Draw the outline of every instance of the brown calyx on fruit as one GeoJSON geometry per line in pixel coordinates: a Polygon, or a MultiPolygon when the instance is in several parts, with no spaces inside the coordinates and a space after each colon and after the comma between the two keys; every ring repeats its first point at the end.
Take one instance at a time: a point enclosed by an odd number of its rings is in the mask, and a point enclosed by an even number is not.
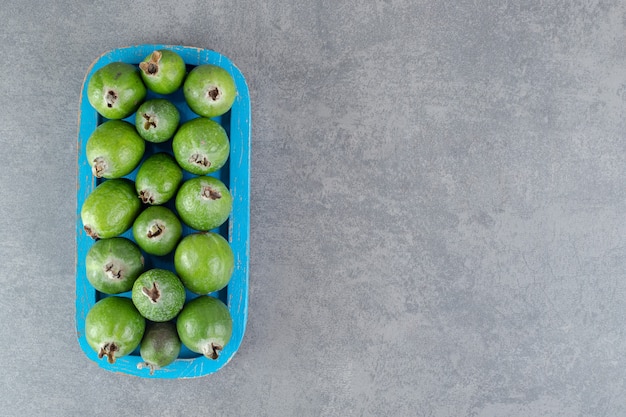
{"type": "Polygon", "coordinates": [[[121,280],[122,278],[122,269],[112,261],[104,265],[104,271],[107,277],[113,280],[121,280]]]}
{"type": "Polygon", "coordinates": [[[152,193],[148,190],[141,190],[138,194],[139,197],[143,203],[148,204],[153,204],[155,200],[155,199],[152,193]]]}
{"type": "Polygon", "coordinates": [[[102,345],[100,349],[98,354],[98,358],[101,359],[105,356],[107,356],[107,359],[110,364],[114,364],[115,362],[115,354],[119,349],[119,348],[115,342],[109,342],[102,345]]]}
{"type": "Polygon", "coordinates": [[[221,96],[221,92],[218,87],[212,86],[214,87],[210,88],[209,89],[207,92],[207,98],[211,99],[213,101],[217,101],[221,96]]]}
{"type": "Polygon", "coordinates": [[[214,343],[209,344],[211,345],[206,346],[203,352],[204,356],[210,359],[216,360],[219,356],[219,352],[224,348],[222,346],[214,343]]]}
{"type": "Polygon", "coordinates": [[[89,236],[94,239],[98,239],[99,237],[98,233],[90,226],[88,225],[84,225],[84,229],[88,236],[89,236]]]}
{"type": "Polygon", "coordinates": [[[93,175],[97,177],[97,178],[101,178],[108,167],[108,165],[106,161],[103,157],[96,157],[93,161],[92,171],[93,175]]]}
{"type": "Polygon", "coordinates": [[[105,101],[108,108],[112,108],[118,98],[116,91],[111,89],[106,92],[105,97],[105,101]]]}
{"type": "Polygon", "coordinates": [[[162,54],[160,51],[154,51],[151,55],[150,60],[142,62],[139,65],[140,69],[147,75],[156,75],[159,71],[159,64],[162,54]]]}
{"type": "Polygon", "coordinates": [[[220,199],[222,196],[219,190],[213,189],[212,187],[208,186],[203,186],[201,194],[201,197],[205,199],[216,200],[220,199]]]}
{"type": "Polygon", "coordinates": [[[145,120],[144,124],[144,128],[145,130],[149,130],[151,128],[155,128],[157,127],[156,118],[154,115],[146,114],[148,113],[143,113],[142,116],[145,120]]]}
{"type": "Polygon", "coordinates": [[[197,153],[191,155],[187,162],[206,168],[210,167],[212,163],[208,160],[207,156],[197,153]]]}
{"type": "Polygon", "coordinates": [[[161,368],[155,364],[147,362],[142,362],[137,365],[138,370],[139,369],[148,368],[150,372],[150,375],[153,375],[156,369],[157,370],[161,368]]]}
{"type": "Polygon", "coordinates": [[[150,227],[146,235],[149,238],[155,238],[161,235],[162,235],[165,230],[165,225],[161,223],[157,222],[154,222],[150,227]]]}
{"type": "Polygon", "coordinates": [[[145,296],[149,298],[152,303],[157,303],[160,298],[161,294],[159,290],[156,282],[153,282],[153,284],[152,288],[143,287],[142,292],[145,296]]]}

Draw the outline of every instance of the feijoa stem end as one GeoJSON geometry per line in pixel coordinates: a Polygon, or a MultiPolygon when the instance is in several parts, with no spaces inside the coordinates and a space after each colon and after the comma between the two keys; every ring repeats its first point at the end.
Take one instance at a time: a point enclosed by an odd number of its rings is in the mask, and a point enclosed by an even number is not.
{"type": "Polygon", "coordinates": [[[140,190],[138,194],[139,197],[144,204],[153,204],[155,200],[154,196],[152,192],[148,190],[140,190]]]}
{"type": "Polygon", "coordinates": [[[150,239],[156,238],[163,234],[166,228],[164,224],[161,224],[160,222],[156,222],[151,225],[146,234],[146,237],[150,239]]]}
{"type": "Polygon", "coordinates": [[[218,87],[212,87],[214,88],[210,88],[207,92],[207,98],[208,98],[213,101],[218,101],[221,96],[221,92],[218,87]]]}
{"type": "Polygon", "coordinates": [[[99,236],[97,232],[90,226],[85,224],[84,229],[88,236],[89,236],[95,240],[99,238],[99,236]]]}
{"type": "Polygon", "coordinates": [[[150,375],[153,375],[155,371],[155,370],[160,369],[160,367],[154,364],[152,364],[148,362],[139,362],[137,366],[138,369],[149,368],[150,375]]]}
{"type": "Polygon", "coordinates": [[[156,75],[159,71],[159,63],[162,56],[161,52],[157,50],[152,53],[149,61],[144,61],[139,64],[140,69],[147,75],[156,75]]]}
{"type": "Polygon", "coordinates": [[[107,356],[107,359],[108,363],[113,364],[115,363],[115,354],[119,349],[119,348],[115,342],[108,342],[101,346],[100,350],[98,354],[98,358],[101,359],[105,356],[107,356]]]}
{"type": "Polygon", "coordinates": [[[106,161],[103,157],[96,157],[93,161],[92,172],[94,176],[98,178],[102,178],[108,166],[107,162],[106,161]]]}
{"type": "Polygon", "coordinates": [[[108,108],[112,108],[115,104],[118,98],[118,95],[116,91],[112,89],[110,89],[106,92],[105,97],[105,101],[108,108]]]}
{"type": "Polygon", "coordinates": [[[149,298],[152,303],[157,303],[160,298],[161,293],[160,292],[156,282],[153,282],[153,284],[152,288],[144,287],[142,288],[142,292],[145,296],[149,298]]]}
{"type": "Polygon", "coordinates": [[[144,113],[142,115],[143,119],[145,119],[144,125],[144,129],[146,130],[150,130],[151,128],[155,128],[157,127],[156,116],[152,114],[144,113]]]}
{"type": "Polygon", "coordinates": [[[219,190],[217,190],[209,186],[204,186],[201,193],[202,198],[207,199],[216,200],[221,198],[222,196],[219,190]]]}
{"type": "Polygon", "coordinates": [[[206,155],[201,154],[197,153],[194,153],[189,157],[188,162],[196,165],[203,168],[209,168],[211,165],[211,163],[206,155]]]}
{"type": "Polygon", "coordinates": [[[109,279],[116,280],[120,280],[123,278],[122,273],[122,268],[118,265],[114,264],[116,263],[112,261],[107,263],[104,266],[104,271],[106,275],[109,279]]]}
{"type": "Polygon", "coordinates": [[[209,344],[211,345],[206,346],[203,353],[205,357],[214,360],[218,359],[219,355],[219,353],[223,348],[222,346],[214,343],[209,344]]]}

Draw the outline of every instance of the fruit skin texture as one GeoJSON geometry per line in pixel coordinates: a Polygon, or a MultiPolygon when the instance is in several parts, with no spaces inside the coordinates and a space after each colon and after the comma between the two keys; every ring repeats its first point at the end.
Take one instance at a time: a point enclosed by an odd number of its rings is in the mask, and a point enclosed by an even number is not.
{"type": "Polygon", "coordinates": [[[142,250],[153,255],[162,256],[167,254],[174,250],[182,235],[182,226],[177,216],[169,209],[163,206],[152,206],[147,208],[137,216],[132,229],[134,239],[142,250]]]}
{"type": "Polygon", "coordinates": [[[86,276],[88,280],[95,289],[106,294],[117,294],[131,290],[135,280],[143,272],[144,264],[144,259],[138,247],[131,241],[122,237],[116,237],[108,239],[101,239],[95,242],[89,250],[86,256],[86,276]]]}
{"type": "Polygon", "coordinates": [[[107,180],[98,185],[86,198],[81,209],[81,219],[85,230],[91,238],[109,238],[118,236],[131,227],[141,208],[141,204],[136,195],[134,182],[125,178],[107,180]]]}
{"type": "Polygon", "coordinates": [[[154,322],[164,322],[173,319],[182,310],[185,300],[185,288],[179,279],[173,272],[163,269],[151,269],[138,277],[133,286],[132,293],[132,302],[143,317],[154,322]]]}
{"type": "Polygon", "coordinates": [[[197,294],[208,294],[222,289],[227,285],[234,271],[234,255],[229,244],[221,235],[210,232],[197,233],[186,236],[177,246],[174,257],[174,263],[177,274],[187,289],[197,294]]]}
{"type": "Polygon", "coordinates": [[[181,167],[191,173],[198,175],[205,175],[216,171],[223,167],[227,160],[230,152],[230,143],[226,132],[220,124],[208,118],[200,117],[191,120],[183,124],[176,133],[172,141],[172,148],[176,160],[181,167]]]}
{"type": "Polygon", "coordinates": [[[191,110],[201,116],[209,118],[219,116],[227,112],[232,106],[237,95],[236,86],[234,80],[228,71],[218,66],[209,64],[203,64],[196,67],[190,71],[185,80],[183,86],[183,93],[186,101],[191,110]]]}
{"type": "Polygon", "coordinates": [[[119,120],[110,120],[103,123],[96,128],[87,141],[86,146],[86,155],[92,170],[93,175],[99,178],[105,178],[110,179],[123,177],[131,172],[140,163],[145,151],[145,142],[139,135],[134,126],[125,121],[119,120]]]}
{"type": "Polygon", "coordinates": [[[106,356],[109,363],[113,364],[117,358],[127,355],[139,346],[145,330],[146,323],[144,318],[139,313],[129,298],[116,296],[110,296],[99,301],[90,309],[85,320],[85,329],[86,339],[91,348],[97,353],[100,359],[106,356]]]}
{"type": "Polygon", "coordinates": [[[141,165],[138,170],[135,180],[136,191],[141,199],[145,204],[158,205],[164,204],[174,197],[183,179],[183,172],[172,155],[162,152],[151,155],[141,165]]]}
{"type": "Polygon", "coordinates": [[[182,85],[186,72],[186,65],[183,59],[176,52],[169,50],[157,50],[144,59],[139,65],[142,80],[149,89],[160,94],[169,94],[174,92],[182,85]]]}
{"type": "Polygon", "coordinates": [[[201,354],[210,359],[217,359],[220,351],[224,348],[229,341],[232,335],[232,318],[227,306],[220,300],[207,295],[198,297],[187,303],[177,318],[177,329],[180,339],[184,345],[192,351],[201,354]]]}
{"type": "Polygon", "coordinates": [[[208,231],[218,227],[224,223],[229,217],[232,206],[233,198],[225,184],[218,179],[210,176],[201,176],[192,178],[184,182],[181,186],[176,196],[175,202],[175,206],[179,216],[183,222],[192,228],[201,231],[208,231]]]}
{"type": "Polygon", "coordinates": [[[136,110],[147,95],[147,90],[136,67],[130,64],[121,62],[112,62],[95,71],[89,79],[87,87],[87,92],[88,100],[97,112],[104,117],[110,119],[122,119],[132,114],[136,110]]]}
{"type": "Polygon", "coordinates": [[[139,369],[146,367],[150,370],[150,375],[153,375],[155,371],[168,365],[178,358],[181,348],[181,343],[174,323],[170,321],[159,323],[149,322],[141,342],[140,350],[140,354],[144,362],[137,365],[139,369]]]}
{"type": "Polygon", "coordinates": [[[139,135],[148,142],[157,143],[165,142],[174,136],[180,120],[180,113],[174,104],[165,99],[158,98],[149,100],[141,104],[136,113],[135,120],[135,128],[139,135]]]}

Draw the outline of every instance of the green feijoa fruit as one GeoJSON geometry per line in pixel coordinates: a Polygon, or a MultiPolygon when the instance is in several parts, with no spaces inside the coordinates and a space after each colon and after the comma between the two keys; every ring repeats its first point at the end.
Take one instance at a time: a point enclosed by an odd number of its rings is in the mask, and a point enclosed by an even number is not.
{"type": "Polygon", "coordinates": [[[163,269],[152,269],[145,272],[138,277],[133,286],[132,293],[132,300],[135,306],[142,316],[154,322],[163,322],[168,321],[176,317],[183,307],[185,300],[185,289],[179,278],[171,271],[163,269]]]}
{"type": "Polygon", "coordinates": [[[148,88],[153,91],[160,94],[171,94],[181,87],[186,73],[186,65],[182,57],[175,52],[170,50],[155,50],[139,64],[141,73],[141,77],[148,88]]]}
{"type": "Polygon", "coordinates": [[[85,258],[86,268],[86,276],[88,280],[96,290],[108,294],[117,294],[131,290],[134,282],[143,271],[144,267],[144,259],[138,247],[131,241],[122,237],[115,237],[108,239],[101,239],[95,242],[89,250],[85,258]]]}
{"type": "Polygon", "coordinates": [[[87,88],[87,97],[89,102],[99,114],[108,119],[123,119],[132,114],[146,97],[147,91],[136,66],[130,64],[121,62],[112,62],[95,71],[88,81],[87,88]]]}
{"type": "Polygon", "coordinates": [[[86,144],[86,153],[87,159],[92,169],[93,175],[99,178],[120,178],[130,173],[140,163],[145,151],[145,142],[139,135],[134,126],[127,122],[122,120],[110,120],[103,123],[96,128],[90,136],[86,144]]]}
{"type": "Polygon", "coordinates": [[[189,234],[182,239],[176,248],[174,262],[176,272],[187,289],[197,294],[208,294],[222,289],[227,285],[234,271],[234,255],[229,244],[221,235],[210,232],[189,234]]]}
{"type": "Polygon", "coordinates": [[[150,375],[153,375],[155,370],[161,369],[176,360],[181,350],[181,343],[174,323],[170,321],[166,322],[149,322],[140,346],[140,355],[144,362],[137,365],[140,370],[145,367],[150,370],[150,375]]]}
{"type": "Polygon", "coordinates": [[[180,221],[176,215],[169,209],[163,206],[150,206],[138,215],[132,227],[133,236],[139,247],[149,254],[161,256],[168,254],[175,248],[182,235],[182,226],[180,221]]]}
{"type": "Polygon", "coordinates": [[[230,73],[223,68],[212,64],[203,64],[196,67],[190,71],[184,82],[183,89],[184,97],[190,109],[199,115],[209,118],[219,116],[227,112],[232,106],[235,100],[237,93],[235,82],[230,73]]]}
{"type": "Polygon", "coordinates": [[[107,180],[98,185],[86,198],[81,208],[81,218],[84,229],[89,236],[95,239],[116,237],[130,228],[141,209],[141,203],[137,196],[133,181],[125,178],[107,180]]]}
{"type": "Polygon", "coordinates": [[[181,168],[177,163],[172,155],[163,152],[150,155],[139,167],[135,180],[136,190],[140,198],[145,204],[160,205],[165,203],[174,197],[183,179],[183,172],[181,168]]]}
{"type": "Polygon", "coordinates": [[[148,100],[141,104],[136,113],[135,120],[135,127],[139,135],[148,142],[157,143],[161,143],[171,139],[178,127],[180,119],[180,113],[174,104],[166,99],[157,98],[148,100]]]}
{"type": "Polygon", "coordinates": [[[226,305],[220,300],[210,296],[205,295],[196,298],[187,303],[179,315],[176,322],[178,334],[183,344],[192,351],[201,354],[210,359],[217,359],[220,352],[230,340],[232,335],[232,318],[226,305]]]}
{"type": "Polygon", "coordinates": [[[229,156],[230,148],[229,140],[226,132],[220,124],[208,118],[200,117],[191,120],[183,124],[176,133],[172,141],[172,149],[177,162],[184,169],[196,175],[205,175],[219,170],[226,162],[229,156]]]}
{"type": "Polygon", "coordinates": [[[145,330],[146,322],[128,297],[111,296],[101,299],[88,312],[85,321],[85,331],[86,339],[91,348],[97,353],[100,359],[106,356],[109,363],[113,364],[117,358],[122,357],[129,354],[139,346],[145,330]]]}
{"type": "Polygon", "coordinates": [[[210,176],[201,176],[192,178],[184,182],[178,191],[175,201],[175,206],[179,216],[183,222],[192,228],[201,231],[208,231],[218,227],[224,223],[229,217],[232,206],[233,199],[231,194],[225,184],[218,179],[210,176]]]}

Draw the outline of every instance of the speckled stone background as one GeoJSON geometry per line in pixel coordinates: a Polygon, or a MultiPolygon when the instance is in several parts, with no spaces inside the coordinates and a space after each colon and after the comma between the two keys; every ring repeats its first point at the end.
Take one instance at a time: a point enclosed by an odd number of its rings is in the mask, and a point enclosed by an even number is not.
{"type": "Polygon", "coordinates": [[[6,2],[0,9],[0,337],[0,416],[426,416],[431,417],[626,416],[626,3],[620,0],[530,1],[317,0],[313,1],[40,1],[6,2]],[[106,50],[141,43],[181,44],[213,49],[229,56],[248,78],[253,106],[253,127],[249,322],[243,344],[232,362],[215,375],[193,380],[155,381],[108,373],[87,359],[77,344],[74,327],[74,242],[77,116],[80,88],[89,64],[106,50]]]}

